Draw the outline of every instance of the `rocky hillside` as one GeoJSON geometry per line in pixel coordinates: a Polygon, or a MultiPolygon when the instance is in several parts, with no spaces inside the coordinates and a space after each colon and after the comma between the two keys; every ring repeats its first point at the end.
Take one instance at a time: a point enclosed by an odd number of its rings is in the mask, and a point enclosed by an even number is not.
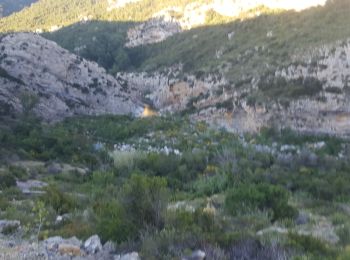
{"type": "Polygon", "coordinates": [[[214,125],[221,126],[239,133],[257,131],[265,126],[289,127],[299,131],[345,135],[349,135],[350,113],[349,105],[350,97],[349,93],[350,75],[350,40],[327,46],[294,57],[290,65],[279,68],[265,75],[256,75],[248,73],[242,81],[232,85],[228,79],[222,74],[212,74],[200,76],[184,73],[182,68],[173,68],[166,72],[153,74],[141,73],[125,73],[119,75],[134,88],[148,90],[147,97],[159,111],[187,111],[196,119],[208,121],[214,125]]]}
{"type": "MultiPolygon", "coordinates": [[[[350,30],[348,25],[350,6],[346,0],[293,2],[269,1],[191,1],[153,3],[144,1],[102,1],[92,7],[85,4],[79,16],[84,18],[74,25],[43,35],[69,50],[88,59],[96,61],[117,78],[101,82],[104,87],[115,81],[120,84],[126,95],[121,99],[143,100],[160,112],[187,113],[194,119],[207,121],[213,125],[224,127],[235,132],[255,132],[265,126],[289,127],[298,131],[348,135],[349,117],[349,46],[350,30]],[[88,21],[99,17],[107,22],[88,21]],[[143,12],[134,12],[139,7],[143,12]]],[[[79,102],[79,108],[72,109],[67,104],[54,113],[81,113],[89,114],[121,111],[121,108],[111,109],[114,105],[98,105],[103,94],[98,90],[88,91],[91,81],[98,76],[90,76],[90,82],[83,83],[75,81],[70,82],[72,93],[83,92],[97,105],[92,111],[81,108],[92,102],[79,102]]],[[[36,6],[0,22],[13,25],[21,16],[38,14],[44,2],[39,2],[36,6]]],[[[31,78],[27,75],[26,81],[19,78],[17,61],[8,66],[3,59],[2,66],[9,75],[26,82],[31,78]],[[16,66],[17,74],[10,70],[11,66],[16,66]]],[[[89,74],[79,62],[68,62],[71,66],[61,65],[74,75],[80,69],[84,75],[89,74]]],[[[59,27],[64,24],[52,24],[44,13],[40,15],[44,25],[59,27]]],[[[65,1],[66,15],[75,13],[73,6],[65,1]]],[[[131,104],[131,109],[123,110],[122,113],[139,111],[131,104]]],[[[26,29],[21,20],[16,28],[26,29]]],[[[63,18],[69,24],[77,21],[63,18]]],[[[33,24],[28,30],[38,29],[33,24]]],[[[47,64],[59,58],[54,56],[47,64]]],[[[66,78],[65,72],[59,76],[66,78]]],[[[63,61],[58,64],[67,64],[63,61]]]]}
{"type": "Polygon", "coordinates": [[[1,113],[5,115],[33,111],[42,118],[48,121],[55,121],[64,117],[74,115],[123,114],[134,114],[139,112],[141,103],[133,99],[127,91],[115,78],[107,74],[105,70],[95,63],[87,61],[71,53],[54,43],[34,34],[24,33],[4,35],[0,41],[1,56],[0,61],[0,75],[1,87],[0,91],[1,113]]]}

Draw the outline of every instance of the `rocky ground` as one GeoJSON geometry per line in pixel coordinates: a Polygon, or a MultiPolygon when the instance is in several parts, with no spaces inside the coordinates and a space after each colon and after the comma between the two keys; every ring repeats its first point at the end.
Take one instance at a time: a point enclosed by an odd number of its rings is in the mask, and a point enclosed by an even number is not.
{"type": "MultiPolygon", "coordinates": [[[[107,242],[103,246],[98,235],[93,235],[84,242],[74,237],[68,239],[64,239],[61,237],[51,237],[43,241],[38,242],[34,240],[24,240],[18,237],[13,236],[11,237],[0,235],[0,260],[142,260],[137,252],[123,253],[117,253],[113,242],[107,242]]],[[[181,259],[184,260],[204,260],[206,256],[205,251],[197,250],[188,256],[181,259]]],[[[11,225],[14,223],[8,220],[7,225],[11,225]]],[[[6,221],[0,222],[0,228],[2,222],[4,225],[6,221]]]]}
{"type": "MultiPolygon", "coordinates": [[[[140,260],[138,253],[134,252],[123,254],[118,254],[115,249],[113,242],[108,242],[102,245],[100,239],[96,234],[84,242],[74,237],[68,239],[64,239],[60,237],[52,237],[40,242],[24,240],[17,237],[8,237],[0,236],[0,260],[44,260],[48,259],[53,260],[66,260],[71,259],[80,260],[84,259],[91,260],[100,260],[104,259],[109,260],[140,260]]],[[[9,226],[12,223],[8,222],[9,226]]]]}

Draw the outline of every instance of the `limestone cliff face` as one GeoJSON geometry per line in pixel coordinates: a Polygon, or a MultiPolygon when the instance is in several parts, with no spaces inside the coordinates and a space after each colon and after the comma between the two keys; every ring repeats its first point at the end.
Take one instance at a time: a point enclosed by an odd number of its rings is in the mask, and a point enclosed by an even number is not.
{"type": "MultiPolygon", "coordinates": [[[[306,52],[295,54],[289,66],[278,68],[269,76],[255,75],[243,75],[248,80],[244,87],[226,80],[224,74],[190,75],[183,72],[181,67],[175,67],[161,73],[119,73],[118,78],[123,79],[134,93],[138,92],[141,97],[146,97],[160,113],[185,111],[189,112],[193,119],[206,121],[217,127],[224,127],[232,131],[240,133],[245,132],[254,132],[266,126],[287,127],[304,132],[323,133],[335,135],[350,136],[350,39],[330,46],[325,46],[306,52]],[[262,87],[262,82],[268,87],[279,87],[283,97],[275,96],[262,87]],[[253,103],[251,97],[256,95],[265,97],[253,103]],[[277,79],[284,79],[283,84],[273,83],[277,79]],[[289,96],[283,92],[291,92],[289,96]]],[[[238,78],[236,82],[244,80],[238,78]]]]}
{"type": "Polygon", "coordinates": [[[195,75],[185,73],[181,65],[172,67],[161,72],[147,73],[119,73],[113,77],[95,63],[89,62],[61,48],[54,43],[34,34],[21,33],[4,36],[0,39],[0,114],[4,115],[21,113],[33,105],[33,111],[47,121],[56,121],[68,116],[78,115],[125,114],[142,115],[144,102],[157,110],[159,114],[181,112],[186,111],[195,120],[204,120],[216,127],[222,127],[238,133],[257,131],[265,126],[289,127],[298,131],[350,136],[350,40],[295,54],[289,65],[272,69],[267,75],[257,74],[252,71],[233,81],[225,79],[224,72],[195,75]],[[277,89],[280,96],[273,94],[277,89]],[[240,85],[244,81],[244,86],[240,85]]]}
{"type": "Polygon", "coordinates": [[[4,113],[15,113],[22,112],[29,100],[35,100],[33,111],[47,121],[55,121],[71,115],[126,114],[133,114],[142,112],[141,103],[137,100],[132,100],[125,90],[113,76],[107,74],[105,70],[95,63],[87,61],[75,55],[60,47],[55,43],[47,40],[37,35],[28,33],[20,33],[3,36],[0,40],[0,104],[4,113]]]}

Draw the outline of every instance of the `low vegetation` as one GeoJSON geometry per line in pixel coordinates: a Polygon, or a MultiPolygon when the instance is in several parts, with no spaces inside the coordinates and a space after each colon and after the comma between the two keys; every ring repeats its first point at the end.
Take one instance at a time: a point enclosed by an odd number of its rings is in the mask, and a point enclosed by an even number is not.
{"type": "Polygon", "coordinates": [[[28,115],[20,119],[5,119],[6,123],[1,125],[1,169],[0,218],[18,220],[28,228],[28,234],[39,228],[39,240],[52,235],[87,237],[96,233],[105,241],[111,240],[117,242],[120,249],[133,248],[146,258],[175,259],[197,248],[203,248],[209,256],[220,255],[219,259],[229,259],[247,250],[261,256],[271,254],[268,259],[277,259],[282,255],[290,257],[308,257],[312,259],[332,259],[346,255],[350,235],[347,206],[350,200],[349,157],[349,141],[326,136],[299,135],[289,130],[277,131],[273,129],[265,129],[258,135],[239,137],[224,131],[213,130],[203,123],[193,123],[175,116],[139,119],[118,116],[86,117],[68,119],[53,126],[47,125],[28,115]],[[45,194],[24,196],[16,186],[16,181],[25,181],[34,179],[40,180],[50,185],[39,189],[45,194]],[[320,234],[316,232],[320,221],[328,223],[330,228],[320,234]],[[55,221],[58,215],[64,216],[62,222],[55,221]],[[60,170],[54,170],[53,165],[61,165],[60,170]],[[40,221],[36,212],[40,204],[40,221]]]}

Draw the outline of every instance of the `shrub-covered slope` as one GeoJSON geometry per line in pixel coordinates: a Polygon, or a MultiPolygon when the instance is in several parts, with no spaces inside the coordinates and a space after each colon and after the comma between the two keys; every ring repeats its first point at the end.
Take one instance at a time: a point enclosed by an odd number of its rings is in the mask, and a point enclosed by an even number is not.
{"type": "MultiPolygon", "coordinates": [[[[299,257],[315,259],[347,259],[350,229],[349,214],[349,140],[324,136],[300,135],[288,129],[278,133],[273,129],[266,129],[257,135],[238,136],[231,133],[211,129],[204,123],[191,124],[187,119],[175,117],[161,117],[136,119],[124,116],[80,117],[71,118],[54,125],[46,125],[29,114],[16,120],[2,117],[0,122],[0,181],[0,219],[19,220],[21,224],[0,230],[0,239],[15,239],[19,237],[37,234],[39,239],[55,236],[87,238],[96,233],[104,243],[109,240],[116,244],[113,254],[137,251],[142,259],[181,259],[198,248],[210,259],[241,259],[246,256],[262,259],[291,259],[299,257]]],[[[55,260],[55,252],[81,254],[82,246],[66,252],[61,247],[49,246],[49,241],[40,244],[37,250],[44,246],[55,260]]],[[[9,245],[0,243],[1,253],[14,251],[9,245]]],[[[99,254],[92,254],[91,259],[99,259],[99,254]]]]}

